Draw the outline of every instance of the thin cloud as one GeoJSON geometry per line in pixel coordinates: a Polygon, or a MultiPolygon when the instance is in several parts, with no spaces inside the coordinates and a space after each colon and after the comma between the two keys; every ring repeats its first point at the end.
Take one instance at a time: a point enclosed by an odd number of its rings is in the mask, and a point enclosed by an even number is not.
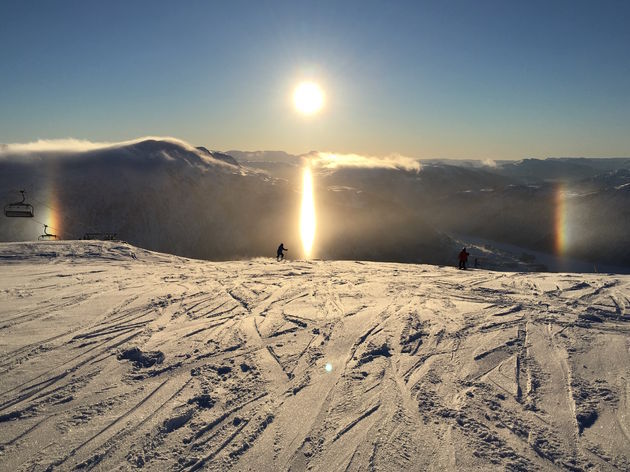
{"type": "Polygon", "coordinates": [[[112,146],[112,143],[98,142],[93,142],[86,140],[81,140],[70,138],[64,139],[40,139],[36,141],[25,143],[15,143],[3,144],[0,148],[0,154],[28,154],[37,153],[60,152],[83,152],[102,148],[112,146]]]}
{"type": "Polygon", "coordinates": [[[170,137],[160,137],[148,136],[127,141],[115,142],[96,142],[71,138],[57,139],[40,139],[36,141],[25,143],[18,143],[0,144],[0,157],[5,156],[37,154],[65,154],[78,153],[126,146],[148,140],[165,141],[173,142],[182,146],[191,151],[197,151],[194,147],[183,141],[170,137]]]}
{"type": "Polygon", "coordinates": [[[396,154],[380,157],[355,154],[344,154],[325,152],[314,152],[303,156],[315,167],[328,169],[347,168],[372,168],[395,169],[401,169],[409,171],[420,171],[422,166],[416,159],[396,154]]]}

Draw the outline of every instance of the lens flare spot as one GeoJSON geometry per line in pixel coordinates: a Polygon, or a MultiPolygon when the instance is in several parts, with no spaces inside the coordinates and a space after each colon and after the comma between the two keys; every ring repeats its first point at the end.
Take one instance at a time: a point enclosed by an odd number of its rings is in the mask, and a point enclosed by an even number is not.
{"type": "Polygon", "coordinates": [[[303,172],[303,180],[302,199],[300,223],[300,231],[304,255],[308,260],[311,256],[314,242],[316,226],[315,206],[314,205],[312,173],[310,167],[306,166],[303,172]]]}

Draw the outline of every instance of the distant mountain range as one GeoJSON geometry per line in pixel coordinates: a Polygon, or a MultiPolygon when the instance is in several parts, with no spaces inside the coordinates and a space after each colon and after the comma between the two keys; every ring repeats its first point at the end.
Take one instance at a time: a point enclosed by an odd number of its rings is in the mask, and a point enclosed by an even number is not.
{"type": "MultiPolygon", "coordinates": [[[[361,208],[377,200],[385,207],[411,221],[421,221],[435,231],[450,238],[445,246],[450,248],[453,238],[465,243],[467,235],[471,241],[481,239],[517,246],[526,251],[536,251],[589,262],[593,268],[603,265],[615,266],[613,270],[630,270],[630,247],[627,236],[630,232],[630,158],[550,158],[511,161],[449,160],[442,159],[420,160],[421,172],[411,172],[400,169],[360,168],[321,169],[316,172],[319,187],[335,193],[336,206],[345,195],[345,206],[361,208]]],[[[273,176],[293,181],[298,179],[302,157],[273,152],[232,153],[241,164],[262,170],[273,176]]],[[[513,263],[512,268],[528,270],[529,265],[513,263]]],[[[402,223],[396,235],[406,234],[402,223]]],[[[506,267],[492,263],[492,268],[506,267]]]]}
{"type": "MultiPolygon", "coordinates": [[[[423,160],[419,172],[394,168],[364,167],[314,168],[318,222],[315,257],[326,258],[453,264],[460,245],[481,239],[544,253],[553,253],[563,249],[563,255],[592,263],[630,268],[630,250],[626,241],[630,230],[630,158],[608,159],[560,158],[513,161],[471,161],[423,160]],[[559,230],[563,232],[564,248],[558,247],[559,230]]],[[[62,238],[77,239],[89,232],[116,232],[118,237],[145,248],[191,257],[220,260],[274,255],[275,246],[284,241],[291,257],[301,257],[298,229],[302,165],[310,158],[277,151],[244,152],[238,151],[218,152],[171,139],[145,139],[83,151],[12,151],[10,146],[0,146],[0,195],[5,204],[19,199],[19,190],[24,189],[36,212],[35,219],[1,218],[0,241],[34,240],[48,223],[62,238]]],[[[485,268],[542,269],[544,264],[516,254],[513,266],[483,254],[485,268]]]]}

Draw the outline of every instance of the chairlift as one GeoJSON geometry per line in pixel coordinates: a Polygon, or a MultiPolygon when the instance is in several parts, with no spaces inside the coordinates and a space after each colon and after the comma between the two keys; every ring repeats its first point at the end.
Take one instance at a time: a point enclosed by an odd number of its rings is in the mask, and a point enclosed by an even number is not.
{"type": "Polygon", "coordinates": [[[39,241],[46,241],[57,240],[58,236],[57,235],[48,233],[47,229],[49,225],[44,224],[44,234],[40,235],[38,238],[39,241]]]}
{"type": "Polygon", "coordinates": [[[25,191],[21,189],[20,193],[22,194],[22,200],[19,202],[7,204],[4,208],[4,212],[6,217],[34,217],[34,210],[33,206],[25,202],[25,191]]]}

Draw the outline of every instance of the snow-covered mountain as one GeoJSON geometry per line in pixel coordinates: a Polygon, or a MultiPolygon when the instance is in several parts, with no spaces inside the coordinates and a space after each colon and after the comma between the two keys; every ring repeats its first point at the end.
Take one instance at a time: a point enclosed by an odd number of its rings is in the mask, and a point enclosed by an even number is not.
{"type": "Polygon", "coordinates": [[[6,202],[18,195],[16,190],[26,188],[28,197],[35,207],[35,219],[2,219],[0,233],[1,240],[32,240],[42,233],[42,223],[48,223],[54,232],[65,239],[79,239],[87,232],[114,232],[121,238],[143,247],[193,257],[223,259],[271,253],[280,234],[286,234],[279,214],[290,206],[283,203],[290,190],[286,184],[273,182],[268,176],[232,164],[222,155],[217,156],[206,150],[200,150],[179,141],[160,139],[146,139],[139,141],[79,152],[44,152],[8,155],[0,158],[0,184],[6,202]]]}
{"type": "Polygon", "coordinates": [[[513,162],[503,162],[497,168],[497,172],[506,175],[519,179],[525,182],[555,181],[572,182],[578,182],[596,175],[622,169],[630,170],[630,158],[563,158],[535,159],[531,158],[513,162]]]}
{"type": "Polygon", "coordinates": [[[630,276],[591,274],[528,274],[361,261],[288,261],[281,264],[266,258],[237,262],[207,262],[160,254],[116,242],[64,241],[48,243],[0,243],[0,468],[4,470],[210,470],[347,470],[404,471],[409,470],[614,471],[630,469],[630,344],[630,276]]]}
{"type": "Polygon", "coordinates": [[[110,145],[81,142],[76,150],[44,145],[0,148],[0,193],[5,204],[19,199],[19,190],[26,189],[37,214],[33,220],[0,218],[0,241],[34,240],[42,233],[44,222],[63,238],[79,238],[90,232],[114,232],[122,239],[145,248],[191,257],[220,260],[271,255],[281,241],[290,249],[289,257],[300,258],[299,217],[303,165],[309,161],[313,165],[317,227],[315,258],[454,264],[461,246],[474,246],[473,256],[486,268],[518,270],[582,270],[586,267],[618,272],[630,272],[630,159],[528,159],[521,161],[423,161],[414,168],[407,160],[372,159],[354,155],[332,157],[324,163],[319,152],[297,156],[278,151],[220,153],[172,139],[150,138],[110,145]],[[575,260],[579,263],[548,264],[551,256],[575,260]],[[337,158],[349,160],[350,165],[330,166],[337,158]],[[516,249],[510,255],[504,250],[508,246],[516,249]]]}
{"type": "MultiPolygon", "coordinates": [[[[115,232],[119,238],[146,248],[191,257],[219,260],[271,255],[282,240],[289,249],[289,257],[300,257],[299,230],[299,208],[301,200],[301,167],[295,167],[290,178],[282,178],[238,163],[232,156],[175,140],[153,138],[77,151],[45,150],[0,153],[0,189],[6,203],[19,200],[19,190],[26,189],[28,198],[35,206],[35,219],[0,218],[0,241],[34,240],[43,232],[43,224],[51,225],[51,231],[65,239],[78,239],[88,232],[115,232]]],[[[319,225],[316,257],[331,258],[443,262],[450,261],[454,249],[448,246],[448,239],[441,236],[415,215],[399,210],[398,206],[381,198],[362,200],[359,205],[348,204],[341,194],[325,190],[317,193],[319,225]]]]}

